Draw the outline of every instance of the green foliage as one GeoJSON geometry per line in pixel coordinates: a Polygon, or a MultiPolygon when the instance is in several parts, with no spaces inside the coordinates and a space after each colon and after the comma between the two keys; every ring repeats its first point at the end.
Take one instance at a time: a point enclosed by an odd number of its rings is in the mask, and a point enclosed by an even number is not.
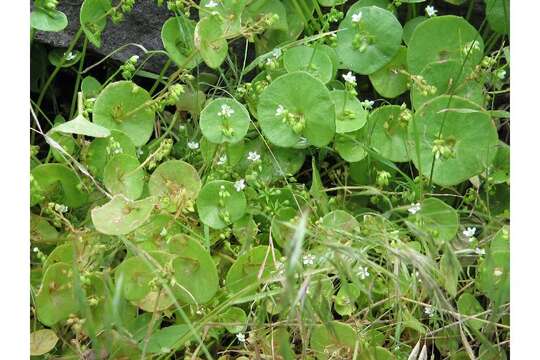
{"type": "MultiPolygon", "coordinates": [[[[80,9],[81,28],[67,49],[44,50],[39,44],[32,44],[32,111],[30,201],[32,355],[56,358],[167,359],[249,359],[253,358],[312,359],[467,359],[505,359],[509,353],[509,160],[508,1],[485,1],[487,11],[474,21],[455,15],[467,13],[468,2],[452,1],[451,14],[424,1],[349,0],[180,0],[158,1],[171,15],[161,26],[162,50],[123,46],[122,52],[136,51],[121,64],[87,57],[87,46],[101,47],[105,30],[133,15],[134,1],[85,0],[80,9]],[[154,55],[165,58],[166,66],[154,74],[145,66],[154,55]]],[[[54,0],[36,0],[30,17],[33,31],[60,31],[68,24],[54,0]]]]}

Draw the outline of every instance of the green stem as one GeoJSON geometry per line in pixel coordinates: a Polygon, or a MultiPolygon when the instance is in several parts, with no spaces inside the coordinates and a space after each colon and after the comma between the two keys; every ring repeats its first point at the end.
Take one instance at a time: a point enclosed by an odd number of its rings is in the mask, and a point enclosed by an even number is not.
{"type": "Polygon", "coordinates": [[[81,74],[83,69],[86,52],[88,43],[88,39],[85,37],[82,50],[80,62],[79,61],[79,66],[75,83],[73,96],[72,99],[68,120],[74,117],[74,114],[77,102],[77,95],[79,88],[81,80],[81,74]]]}

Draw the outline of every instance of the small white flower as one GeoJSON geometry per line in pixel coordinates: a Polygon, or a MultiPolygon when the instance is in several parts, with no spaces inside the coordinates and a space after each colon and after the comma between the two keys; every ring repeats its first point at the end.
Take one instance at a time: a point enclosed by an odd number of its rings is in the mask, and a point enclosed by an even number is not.
{"type": "Polygon", "coordinates": [[[185,125],[179,125],[179,130],[185,130],[186,126],[185,128],[185,125]]]}
{"type": "Polygon", "coordinates": [[[506,71],[504,69],[500,69],[496,71],[496,75],[500,80],[504,80],[506,76],[506,71]]]}
{"type": "Polygon", "coordinates": [[[207,8],[213,8],[218,6],[218,3],[212,0],[208,2],[205,6],[207,8]]]}
{"type": "Polygon", "coordinates": [[[272,52],[272,56],[277,59],[278,58],[280,57],[282,53],[281,49],[277,48],[275,48],[272,52]]]}
{"type": "Polygon", "coordinates": [[[221,104],[221,109],[218,113],[219,116],[223,116],[224,117],[229,118],[234,114],[234,110],[228,105],[227,104],[223,104],[222,106],[221,104]]]}
{"type": "Polygon", "coordinates": [[[368,267],[360,267],[360,268],[357,273],[358,276],[363,280],[370,276],[370,274],[367,268],[368,267]]]}
{"type": "Polygon", "coordinates": [[[418,282],[422,282],[422,280],[418,271],[415,271],[415,276],[418,282]]]}
{"type": "Polygon", "coordinates": [[[357,273],[358,276],[363,280],[370,276],[369,272],[367,267],[360,267],[360,268],[357,273]]]}
{"type": "Polygon", "coordinates": [[[168,232],[167,233],[167,229],[163,227],[160,233],[161,238],[162,237],[166,236],[168,232]]]}
{"type": "Polygon", "coordinates": [[[241,180],[237,180],[234,184],[234,186],[237,192],[239,192],[243,190],[246,186],[245,181],[244,179],[239,179],[241,180]]]}
{"type": "Polygon", "coordinates": [[[432,17],[437,15],[438,10],[435,9],[434,6],[428,5],[430,6],[426,6],[425,11],[428,17],[432,17]]]}
{"type": "Polygon", "coordinates": [[[33,250],[33,252],[37,253],[38,251],[39,253],[39,248],[38,247],[34,247],[33,250]]]}
{"type": "Polygon", "coordinates": [[[352,73],[350,70],[347,74],[342,75],[344,80],[348,83],[354,86],[356,86],[356,78],[352,73]]]}
{"type": "Polygon", "coordinates": [[[68,211],[68,207],[66,205],[60,204],[55,204],[54,207],[55,210],[61,213],[66,213],[68,211]]]}
{"type": "Polygon", "coordinates": [[[473,241],[472,239],[474,236],[476,232],[476,227],[467,227],[462,233],[465,237],[469,238],[469,241],[473,241]]]}
{"type": "Polygon", "coordinates": [[[279,105],[276,109],[275,115],[278,117],[280,117],[284,114],[286,110],[285,109],[282,105],[279,105]]]}
{"type": "Polygon", "coordinates": [[[237,340],[242,343],[245,343],[246,339],[244,334],[240,332],[241,333],[236,334],[237,340]]]}
{"type": "Polygon", "coordinates": [[[248,154],[248,155],[247,159],[253,162],[259,161],[260,159],[260,155],[255,151],[250,151],[248,154]]]}
{"type": "Polygon", "coordinates": [[[220,156],[217,162],[217,165],[224,165],[226,163],[227,159],[227,155],[224,155],[220,156]]]}
{"type": "Polygon", "coordinates": [[[475,251],[476,254],[480,256],[485,255],[486,252],[485,249],[482,249],[477,247],[474,251],[475,251]]]}
{"type": "Polygon", "coordinates": [[[197,150],[199,147],[199,143],[195,141],[189,141],[187,144],[188,148],[193,150],[197,150]]]}
{"type": "Polygon", "coordinates": [[[431,306],[429,305],[425,307],[424,312],[429,317],[433,317],[434,313],[435,313],[435,309],[431,306]]]}
{"type": "Polygon", "coordinates": [[[495,268],[493,272],[493,275],[497,277],[499,277],[503,275],[503,273],[502,269],[498,268],[495,268]]]}
{"type": "Polygon", "coordinates": [[[139,148],[137,151],[137,155],[141,156],[142,155],[144,154],[144,150],[143,152],[142,148],[139,148]]]}
{"type": "Polygon", "coordinates": [[[362,12],[358,12],[358,13],[352,15],[352,22],[356,24],[360,22],[362,18],[362,12]]]}
{"type": "Polygon", "coordinates": [[[72,52],[68,52],[70,53],[65,53],[64,56],[65,60],[70,61],[76,58],[76,55],[72,52]]]}
{"type": "Polygon", "coordinates": [[[197,308],[196,313],[196,314],[200,315],[204,314],[205,308],[202,306],[201,306],[197,308]]]}
{"type": "Polygon", "coordinates": [[[363,107],[368,110],[371,109],[372,109],[373,105],[374,105],[374,101],[368,100],[364,100],[362,103],[363,107]]]}
{"type": "Polygon", "coordinates": [[[303,257],[303,264],[307,266],[308,265],[314,265],[316,258],[314,255],[310,254],[305,254],[303,257]]]}
{"type": "Polygon", "coordinates": [[[420,203],[416,203],[414,204],[410,204],[412,205],[408,208],[408,212],[414,215],[415,214],[422,209],[420,203]]]}

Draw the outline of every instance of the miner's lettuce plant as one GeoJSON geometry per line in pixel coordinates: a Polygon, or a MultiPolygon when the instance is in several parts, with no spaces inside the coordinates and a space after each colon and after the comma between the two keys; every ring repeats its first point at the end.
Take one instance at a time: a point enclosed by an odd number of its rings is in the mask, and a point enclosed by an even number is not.
{"type": "MultiPolygon", "coordinates": [[[[66,49],[49,49],[32,39],[31,128],[31,355],[42,358],[190,359],[506,359],[509,354],[509,1],[335,0],[157,0],[171,12],[161,31],[163,50],[125,44],[134,53],[122,65],[96,57],[91,50],[107,41],[102,32],[132,15],[136,0],[84,0],[80,8],[80,28],[66,49]],[[152,57],[165,57],[165,66],[156,74],[145,66],[152,57]]],[[[35,0],[30,18],[33,32],[62,31],[68,23],[57,2],[35,0]]]]}

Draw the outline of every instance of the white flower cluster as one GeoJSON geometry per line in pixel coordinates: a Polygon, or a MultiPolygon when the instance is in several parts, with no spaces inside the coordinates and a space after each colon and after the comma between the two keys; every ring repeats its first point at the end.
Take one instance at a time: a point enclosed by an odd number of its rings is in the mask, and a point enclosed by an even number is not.
{"type": "Polygon", "coordinates": [[[414,215],[415,214],[421,210],[421,206],[420,203],[416,203],[414,204],[410,204],[412,205],[408,208],[408,212],[414,215]]]}
{"type": "Polygon", "coordinates": [[[259,161],[261,157],[260,156],[256,151],[250,151],[248,154],[247,159],[250,161],[254,162],[259,161]]]}
{"type": "Polygon", "coordinates": [[[244,179],[239,179],[241,180],[237,180],[234,184],[234,186],[237,192],[239,192],[243,190],[246,186],[245,181],[244,179]]]}
{"type": "Polygon", "coordinates": [[[356,78],[352,73],[350,70],[347,74],[342,75],[345,82],[353,86],[355,86],[357,85],[356,78]]]}
{"type": "Polygon", "coordinates": [[[427,16],[430,17],[436,16],[438,10],[435,9],[434,6],[428,5],[430,6],[426,6],[425,11],[427,16]]]}
{"type": "Polygon", "coordinates": [[[222,116],[226,118],[230,118],[234,113],[235,112],[229,105],[225,104],[223,104],[222,106],[221,104],[221,109],[218,113],[218,116],[222,116]]]}
{"type": "Polygon", "coordinates": [[[189,141],[187,144],[188,148],[192,150],[197,150],[199,147],[199,143],[195,141],[189,141]]]}

